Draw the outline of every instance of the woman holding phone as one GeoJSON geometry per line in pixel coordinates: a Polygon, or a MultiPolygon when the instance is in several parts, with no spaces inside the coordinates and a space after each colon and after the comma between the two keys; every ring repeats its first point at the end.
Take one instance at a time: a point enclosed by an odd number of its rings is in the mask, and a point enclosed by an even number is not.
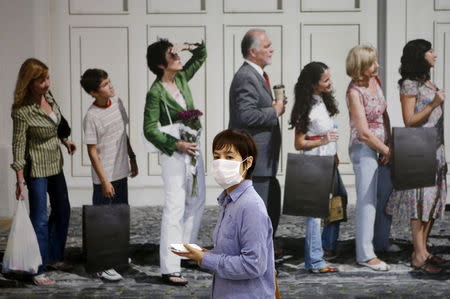
{"type": "Polygon", "coordinates": [[[215,180],[225,190],[218,196],[218,202],[221,207],[221,211],[213,234],[214,246],[212,250],[198,250],[187,244],[184,245],[189,253],[175,253],[181,256],[197,261],[199,266],[212,272],[214,276],[212,290],[212,298],[275,298],[275,275],[274,254],[272,234],[272,225],[263,201],[253,187],[251,176],[254,169],[257,151],[256,145],[251,136],[245,131],[231,129],[220,132],[214,139],[212,148],[214,157],[212,164],[212,174],[215,180]]]}

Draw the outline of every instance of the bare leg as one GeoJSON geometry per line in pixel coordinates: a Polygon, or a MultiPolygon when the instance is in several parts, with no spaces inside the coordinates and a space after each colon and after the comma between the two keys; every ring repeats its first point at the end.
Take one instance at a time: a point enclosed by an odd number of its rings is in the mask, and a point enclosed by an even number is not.
{"type": "Polygon", "coordinates": [[[427,251],[428,255],[430,255],[430,253],[428,251],[427,244],[429,237],[430,234],[434,223],[434,220],[429,220],[431,221],[427,222],[425,229],[424,240],[424,246],[427,251]]]}
{"type": "Polygon", "coordinates": [[[430,265],[424,265],[428,258],[429,254],[427,250],[426,245],[427,227],[429,226],[429,222],[423,222],[417,219],[411,219],[411,225],[413,244],[414,250],[412,254],[411,265],[414,267],[424,267],[423,270],[432,273],[436,273],[441,271],[441,268],[430,265]]]}

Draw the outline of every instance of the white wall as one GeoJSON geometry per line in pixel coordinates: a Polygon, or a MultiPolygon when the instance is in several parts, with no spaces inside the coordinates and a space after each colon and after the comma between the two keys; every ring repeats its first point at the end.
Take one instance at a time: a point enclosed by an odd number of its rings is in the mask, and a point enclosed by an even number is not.
{"type": "Polygon", "coordinates": [[[0,0],[0,64],[0,102],[3,103],[3,109],[0,110],[0,166],[3,172],[0,181],[0,217],[11,215],[14,208],[15,174],[9,166],[12,161],[11,143],[12,129],[12,123],[10,115],[10,109],[13,99],[13,93],[17,76],[21,63],[26,59],[30,57],[36,57],[48,63],[50,34],[49,25],[49,0],[0,0]]]}

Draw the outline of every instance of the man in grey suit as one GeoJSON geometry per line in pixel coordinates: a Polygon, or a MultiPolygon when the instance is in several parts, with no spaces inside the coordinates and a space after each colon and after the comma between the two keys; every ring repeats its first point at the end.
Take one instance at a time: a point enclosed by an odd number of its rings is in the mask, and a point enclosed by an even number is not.
{"type": "Polygon", "coordinates": [[[255,189],[265,202],[272,223],[274,236],[278,225],[281,207],[281,191],[279,183],[276,177],[278,166],[281,141],[281,134],[278,117],[285,112],[284,100],[274,101],[270,87],[270,82],[267,75],[262,69],[271,63],[273,50],[272,44],[265,31],[260,29],[251,29],[245,35],[241,43],[241,49],[245,62],[235,74],[230,87],[229,97],[230,115],[229,128],[235,128],[247,130],[253,137],[258,149],[255,168],[253,172],[253,183],[255,189]]]}

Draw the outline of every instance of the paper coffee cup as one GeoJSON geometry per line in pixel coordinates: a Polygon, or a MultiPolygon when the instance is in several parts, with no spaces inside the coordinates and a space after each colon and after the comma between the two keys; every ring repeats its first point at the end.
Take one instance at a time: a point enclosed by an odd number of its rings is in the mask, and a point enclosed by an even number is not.
{"type": "Polygon", "coordinates": [[[285,98],[285,86],[283,84],[279,84],[274,86],[273,87],[274,92],[275,100],[284,100],[285,98]]]}

